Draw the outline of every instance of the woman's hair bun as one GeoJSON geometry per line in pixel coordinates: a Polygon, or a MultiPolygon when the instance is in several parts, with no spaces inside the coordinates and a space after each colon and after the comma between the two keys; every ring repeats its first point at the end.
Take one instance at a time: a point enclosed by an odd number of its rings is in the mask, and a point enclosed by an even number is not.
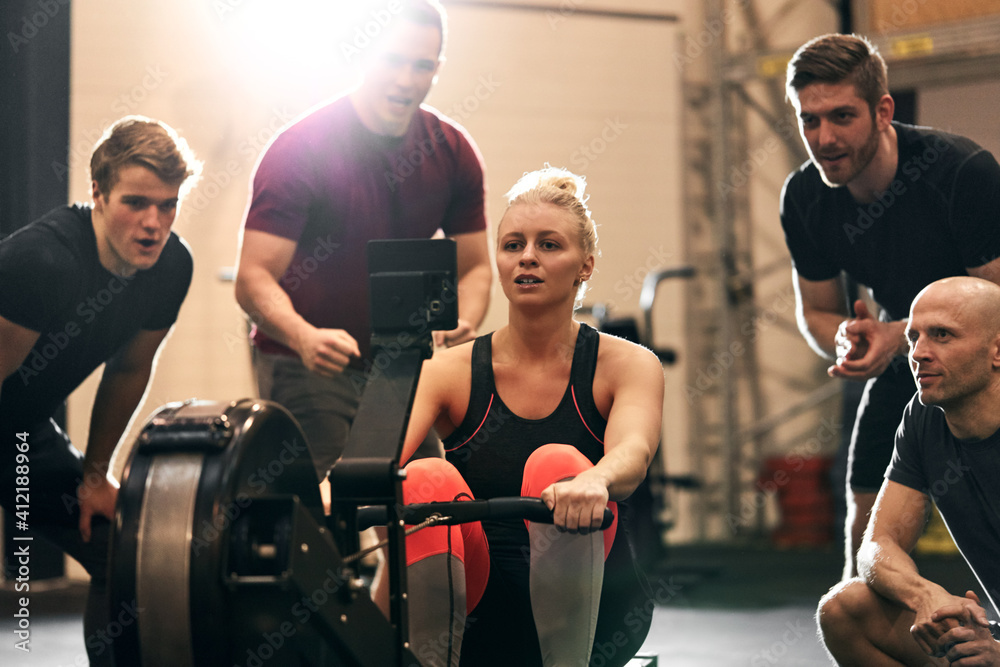
{"type": "Polygon", "coordinates": [[[508,203],[511,203],[520,196],[530,191],[545,188],[553,188],[561,190],[585,203],[584,192],[587,183],[583,177],[562,168],[552,167],[546,163],[544,168],[524,174],[511,189],[507,194],[508,203]]]}
{"type": "Polygon", "coordinates": [[[575,179],[569,176],[561,175],[552,175],[541,179],[539,183],[539,187],[551,187],[563,190],[574,196],[577,196],[577,183],[575,179]]]}

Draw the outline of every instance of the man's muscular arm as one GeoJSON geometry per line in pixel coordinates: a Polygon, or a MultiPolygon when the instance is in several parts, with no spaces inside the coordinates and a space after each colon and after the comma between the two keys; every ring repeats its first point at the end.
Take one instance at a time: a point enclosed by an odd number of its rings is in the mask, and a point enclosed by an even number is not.
{"type": "Polygon", "coordinates": [[[796,317],[799,329],[809,344],[817,353],[825,358],[832,359],[836,357],[836,347],[835,338],[839,327],[846,317],[845,299],[839,278],[819,281],[813,281],[802,278],[793,268],[793,284],[796,296],[796,317]]]}
{"type": "Polygon", "coordinates": [[[907,349],[905,334],[906,321],[882,322],[876,319],[861,299],[855,302],[855,318],[846,318],[845,297],[838,278],[821,281],[809,281],[794,273],[794,283],[796,288],[797,318],[800,330],[813,349],[822,356],[833,359],[835,363],[828,370],[829,376],[861,381],[880,375],[897,355],[905,354],[907,349]]]}
{"type": "Polygon", "coordinates": [[[934,613],[941,608],[963,604],[964,599],[952,595],[941,586],[921,576],[910,554],[925,526],[929,499],[925,494],[901,484],[886,479],[876,501],[864,540],[858,554],[858,571],[869,586],[882,596],[915,613],[915,620],[910,632],[927,655],[943,655],[940,637],[958,624],[952,618],[934,618],[934,613]]]}
{"type": "Polygon", "coordinates": [[[309,370],[328,376],[333,376],[343,371],[353,357],[361,356],[355,338],[342,329],[321,329],[312,325],[296,312],[289,296],[279,284],[279,279],[289,268],[297,246],[295,241],[261,231],[245,230],[242,238],[240,259],[236,279],[236,297],[239,304],[261,329],[271,337],[295,351],[309,370]]]}
{"type": "Polygon", "coordinates": [[[77,491],[80,508],[79,528],[84,541],[90,541],[92,516],[98,515],[113,519],[118,489],[117,483],[109,476],[110,462],[115,449],[135,415],[148,387],[158,352],[170,329],[155,330],[140,330],[133,339],[107,362],[95,397],[83,466],[83,481],[77,491]]]}

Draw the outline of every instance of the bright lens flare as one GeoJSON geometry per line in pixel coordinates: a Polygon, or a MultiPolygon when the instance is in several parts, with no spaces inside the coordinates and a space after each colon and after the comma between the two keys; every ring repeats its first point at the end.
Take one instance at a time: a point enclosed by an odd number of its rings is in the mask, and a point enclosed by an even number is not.
{"type": "Polygon", "coordinates": [[[391,27],[401,5],[400,0],[214,0],[212,6],[226,43],[224,47],[234,69],[245,72],[258,84],[322,85],[326,89],[333,82],[356,76],[367,52],[383,32],[391,27]]]}

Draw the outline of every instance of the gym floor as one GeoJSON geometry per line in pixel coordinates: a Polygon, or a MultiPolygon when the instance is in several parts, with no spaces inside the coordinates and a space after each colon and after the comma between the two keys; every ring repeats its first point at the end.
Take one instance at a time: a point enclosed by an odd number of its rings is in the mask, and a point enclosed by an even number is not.
{"type": "MultiPolygon", "coordinates": [[[[652,626],[641,655],[656,656],[659,664],[674,667],[768,667],[772,665],[810,667],[830,664],[816,637],[814,615],[816,601],[839,577],[842,556],[834,549],[777,550],[765,545],[734,547],[673,547],[649,578],[658,603],[652,611],[652,626]]],[[[47,589],[34,583],[31,598],[31,653],[16,650],[12,617],[16,596],[10,584],[0,589],[0,664],[12,667],[65,667],[86,665],[81,618],[85,592],[83,583],[52,583],[47,589]]],[[[917,556],[918,565],[925,575],[961,593],[975,585],[961,558],[955,555],[917,556]]],[[[652,664],[650,660],[636,660],[635,665],[652,664]]],[[[594,667],[602,663],[595,653],[594,667]]]]}

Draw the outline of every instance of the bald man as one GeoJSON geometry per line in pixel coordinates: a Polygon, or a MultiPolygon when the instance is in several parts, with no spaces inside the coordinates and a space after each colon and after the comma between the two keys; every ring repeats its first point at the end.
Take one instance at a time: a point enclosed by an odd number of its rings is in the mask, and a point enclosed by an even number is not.
{"type": "Polygon", "coordinates": [[[1000,286],[975,277],[955,277],[936,281],[922,290],[912,303],[907,330],[910,366],[918,391],[905,410],[896,437],[894,454],[882,485],[858,556],[860,578],[847,580],[832,589],[821,601],[818,613],[822,636],[832,657],[841,665],[1000,665],[1000,644],[994,639],[983,603],[972,590],[959,597],[921,576],[909,554],[923,530],[930,501],[936,504],[963,556],[987,594],[986,603],[995,615],[1000,583],[1000,439],[1000,286]]]}

